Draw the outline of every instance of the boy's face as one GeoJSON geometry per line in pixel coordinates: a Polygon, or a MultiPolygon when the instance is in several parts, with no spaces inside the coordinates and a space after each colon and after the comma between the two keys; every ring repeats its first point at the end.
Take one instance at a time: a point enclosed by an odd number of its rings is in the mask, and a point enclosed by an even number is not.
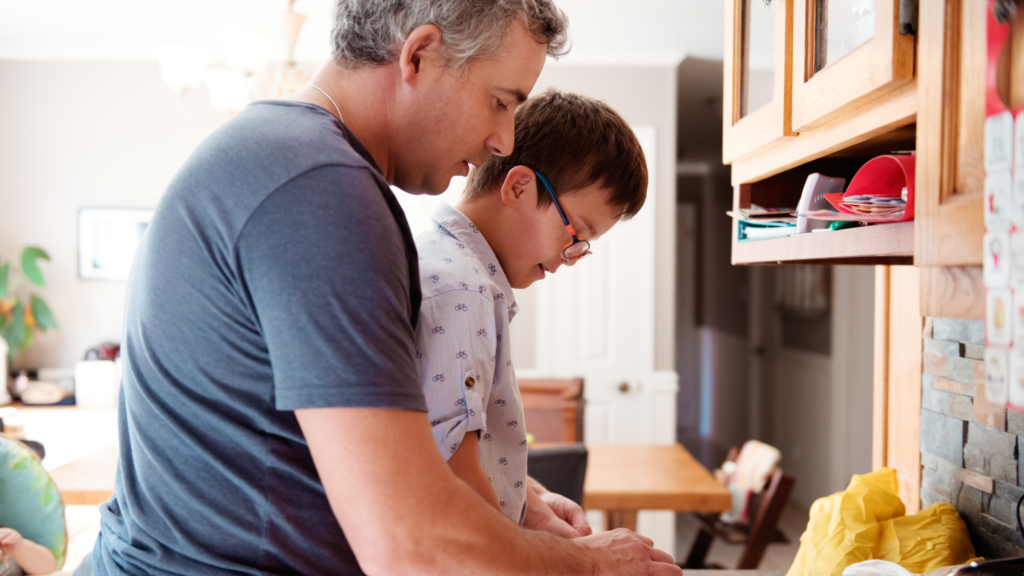
{"type": "MultiPolygon", "coordinates": [[[[537,194],[549,195],[528,167],[516,167],[508,175],[500,193],[506,209],[492,238],[488,238],[512,287],[522,289],[556,271],[562,266],[573,266],[577,261],[566,261],[562,255],[563,248],[572,241],[553,202],[542,208],[537,208],[537,194]]],[[[559,201],[578,236],[592,241],[599,238],[614,226],[618,219],[622,209],[608,205],[609,191],[596,184],[560,195],[559,201]]]]}

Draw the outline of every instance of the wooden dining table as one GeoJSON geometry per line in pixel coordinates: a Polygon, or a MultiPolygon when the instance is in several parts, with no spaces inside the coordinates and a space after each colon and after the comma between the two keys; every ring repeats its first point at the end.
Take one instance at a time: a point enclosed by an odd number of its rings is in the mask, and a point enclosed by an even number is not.
{"type": "Polygon", "coordinates": [[[99,505],[105,503],[113,495],[118,455],[118,447],[106,447],[48,472],[61,493],[65,505],[99,505]]]}
{"type": "Polygon", "coordinates": [[[731,508],[731,493],[680,444],[664,445],[588,445],[588,459],[584,487],[583,508],[590,510],[604,510],[608,530],[621,527],[636,531],[637,515],[640,510],[661,510],[703,512],[721,512],[731,508]]]}
{"type": "MultiPolygon", "coordinates": [[[[662,510],[704,512],[719,512],[731,508],[731,494],[682,445],[588,445],[588,462],[584,485],[583,508],[605,511],[608,530],[621,527],[635,530],[638,510],[662,510]]],[[[67,505],[98,505],[107,501],[113,492],[118,449],[111,447],[102,449],[80,459],[54,469],[50,473],[61,492],[67,505]]]]}

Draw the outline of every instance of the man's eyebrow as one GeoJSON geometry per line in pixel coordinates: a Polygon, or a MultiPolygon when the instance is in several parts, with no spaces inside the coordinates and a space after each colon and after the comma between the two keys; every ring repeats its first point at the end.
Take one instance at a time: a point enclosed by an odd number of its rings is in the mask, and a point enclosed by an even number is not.
{"type": "Polygon", "coordinates": [[[520,90],[513,88],[498,88],[498,91],[503,92],[513,97],[521,104],[527,100],[527,95],[520,90]]]}

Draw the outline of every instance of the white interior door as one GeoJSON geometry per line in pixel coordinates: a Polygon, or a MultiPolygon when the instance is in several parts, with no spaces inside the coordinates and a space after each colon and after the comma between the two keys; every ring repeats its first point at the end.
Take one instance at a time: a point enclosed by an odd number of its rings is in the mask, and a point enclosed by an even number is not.
{"type": "MultiPolygon", "coordinates": [[[[606,235],[593,243],[593,255],[571,269],[565,269],[534,285],[536,307],[535,370],[530,375],[584,378],[586,401],[584,435],[586,442],[596,444],[634,444],[671,443],[675,441],[675,397],[677,385],[675,372],[654,370],[655,208],[657,190],[651,177],[645,207],[632,219],[618,224],[606,235]]],[[[649,174],[655,174],[655,129],[649,126],[633,126],[647,158],[649,174]]]]}
{"type": "MultiPolygon", "coordinates": [[[[633,219],[617,224],[608,234],[593,243],[593,255],[571,269],[566,269],[533,286],[536,312],[535,370],[529,372],[530,376],[563,377],[583,376],[585,400],[584,440],[590,444],[670,444],[675,442],[677,378],[675,371],[656,371],[654,359],[655,318],[655,245],[656,241],[655,128],[648,126],[633,126],[644,150],[651,176],[645,206],[633,219]]],[[[657,545],[671,553],[674,542],[674,515],[669,512],[642,512],[638,521],[638,531],[654,539],[657,545]]]]}

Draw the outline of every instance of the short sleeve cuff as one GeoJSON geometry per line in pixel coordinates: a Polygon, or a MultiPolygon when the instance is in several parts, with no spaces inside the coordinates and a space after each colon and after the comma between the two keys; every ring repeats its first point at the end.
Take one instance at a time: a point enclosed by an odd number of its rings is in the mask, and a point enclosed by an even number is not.
{"type": "Polygon", "coordinates": [[[278,385],[276,389],[275,406],[278,410],[294,410],[310,408],[331,408],[340,407],[363,408],[379,408],[427,412],[427,406],[421,390],[416,389],[405,392],[392,389],[385,390],[380,388],[349,386],[338,384],[307,385],[290,387],[278,385]]]}
{"type": "Polygon", "coordinates": [[[456,451],[468,432],[478,431],[482,434],[486,432],[486,417],[480,396],[474,388],[467,388],[463,382],[463,397],[455,401],[459,405],[454,416],[447,419],[431,420],[431,428],[435,443],[446,462],[456,451]]]}

